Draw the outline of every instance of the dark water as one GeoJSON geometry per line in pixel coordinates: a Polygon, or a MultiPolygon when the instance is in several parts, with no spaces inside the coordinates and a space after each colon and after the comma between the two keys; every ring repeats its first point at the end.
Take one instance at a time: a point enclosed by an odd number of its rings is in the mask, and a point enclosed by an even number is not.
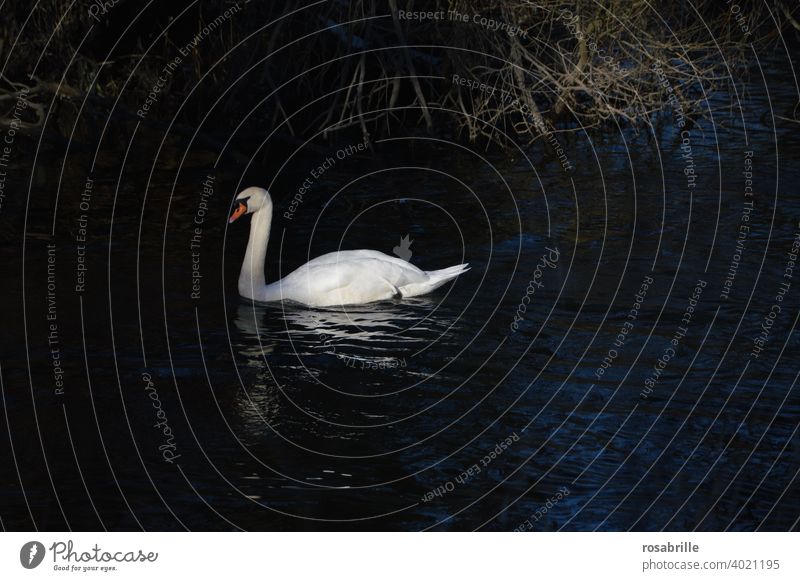
{"type": "Polygon", "coordinates": [[[558,134],[575,171],[569,172],[540,144],[508,156],[426,137],[382,140],[365,153],[335,155],[347,142],[296,153],[239,144],[256,156],[249,167],[191,146],[183,147],[123,128],[109,132],[97,157],[91,147],[53,145],[40,151],[34,170],[19,161],[21,198],[6,199],[3,219],[14,220],[3,256],[2,449],[4,472],[0,514],[4,529],[284,529],[787,530],[798,525],[798,305],[800,268],[791,269],[792,242],[800,235],[800,137],[790,118],[797,97],[770,71],[765,83],[756,75],[738,106],[692,126],[685,143],[669,114],[653,129],[558,134]],[[270,188],[277,207],[266,267],[270,281],[325,251],[368,247],[390,253],[409,235],[412,264],[430,270],[469,261],[472,270],[428,297],[335,310],[253,304],[238,298],[235,287],[249,224],[225,224],[234,193],[254,183],[270,188]],[[296,190],[329,155],[336,160],[286,218],[296,190]],[[80,215],[86,214],[85,287],[78,291],[80,215]],[[753,197],[745,196],[745,158],[752,159],[753,197]],[[201,210],[202,183],[215,176],[205,215],[201,210]],[[737,253],[740,225],[749,227],[737,253]],[[48,243],[56,247],[48,274],[48,243]]]}

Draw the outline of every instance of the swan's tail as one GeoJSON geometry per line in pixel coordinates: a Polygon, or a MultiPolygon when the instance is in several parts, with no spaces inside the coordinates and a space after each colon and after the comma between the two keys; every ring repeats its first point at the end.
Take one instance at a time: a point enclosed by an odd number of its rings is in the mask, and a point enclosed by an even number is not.
{"type": "Polygon", "coordinates": [[[428,280],[420,283],[412,283],[399,288],[403,297],[412,297],[426,294],[434,290],[463,273],[470,269],[467,263],[447,268],[433,271],[425,271],[428,276],[428,280]]]}

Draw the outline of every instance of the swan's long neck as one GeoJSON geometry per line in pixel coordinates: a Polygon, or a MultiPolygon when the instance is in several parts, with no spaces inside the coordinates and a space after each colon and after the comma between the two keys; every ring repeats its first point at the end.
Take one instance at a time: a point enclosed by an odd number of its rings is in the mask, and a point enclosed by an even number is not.
{"type": "Polygon", "coordinates": [[[268,204],[252,214],[249,239],[238,282],[238,288],[241,295],[247,298],[262,301],[267,301],[279,299],[279,291],[274,284],[267,285],[265,279],[265,261],[271,226],[272,214],[272,204],[268,204]]]}

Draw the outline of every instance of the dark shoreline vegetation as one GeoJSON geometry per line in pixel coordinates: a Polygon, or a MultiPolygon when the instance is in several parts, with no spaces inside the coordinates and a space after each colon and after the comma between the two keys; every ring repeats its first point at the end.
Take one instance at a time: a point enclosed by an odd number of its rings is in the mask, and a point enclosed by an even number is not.
{"type": "Polygon", "coordinates": [[[673,109],[691,121],[710,112],[707,99],[748,62],[750,41],[759,46],[796,38],[798,10],[790,11],[783,1],[683,2],[660,5],[657,13],[645,2],[476,1],[388,2],[338,0],[327,2],[155,2],[143,9],[139,3],[121,0],[76,5],[66,0],[45,0],[32,11],[23,4],[5,6],[0,46],[4,68],[0,84],[0,101],[5,107],[2,125],[19,127],[31,137],[44,128],[46,137],[76,147],[92,145],[109,117],[117,123],[141,125],[220,150],[225,132],[240,125],[239,134],[272,136],[299,145],[307,134],[330,139],[343,132],[357,132],[365,142],[392,133],[421,131],[462,138],[470,142],[529,143],[543,137],[553,151],[558,145],[552,134],[618,123],[637,128],[652,122],[666,109],[673,109]]]}

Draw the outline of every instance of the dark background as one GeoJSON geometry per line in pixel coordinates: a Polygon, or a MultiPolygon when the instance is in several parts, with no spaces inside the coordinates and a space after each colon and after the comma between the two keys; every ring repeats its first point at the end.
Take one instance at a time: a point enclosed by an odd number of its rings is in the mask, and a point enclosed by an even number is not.
{"type": "Polygon", "coordinates": [[[619,5],[595,13],[590,3],[542,3],[548,17],[511,2],[462,2],[451,7],[529,28],[525,59],[507,35],[473,25],[403,21],[399,33],[387,7],[370,2],[250,3],[207,35],[173,73],[145,118],[136,115],[167,62],[232,3],[119,2],[94,21],[88,3],[3,4],[3,138],[12,140],[0,209],[0,401],[0,523],[4,530],[472,530],[795,530],[798,525],[798,300],[800,271],[796,272],[758,359],[751,351],[778,293],[800,227],[798,113],[796,9],[777,3],[741,3],[755,34],[746,39],[722,3],[694,3],[708,29],[683,6],[630,15],[619,5]],[[250,184],[269,188],[276,206],[266,277],[272,281],[323,252],[367,247],[391,254],[402,237],[413,239],[411,263],[427,270],[468,261],[473,268],[454,283],[416,300],[331,310],[252,304],[237,297],[236,283],[249,223],[226,224],[234,194],[250,184]],[[565,7],[592,23],[599,42],[629,72],[614,80],[556,18],[565,7]],[[536,107],[548,129],[543,135],[532,116],[449,82],[454,73],[498,83],[536,107]],[[642,389],[675,334],[698,278],[708,282],[685,337],[649,396],[642,389]],[[206,178],[216,178],[201,232],[201,298],[193,300],[190,242],[206,178]],[[685,136],[657,78],[632,57],[646,53],[663,58],[686,114],[685,136]],[[647,275],[654,278],[632,331],[606,374],[596,376],[647,275]],[[290,220],[282,216],[310,171],[342,148],[366,142],[369,150],[337,161],[307,192],[290,220]],[[741,256],[735,250],[742,220],[745,151],[753,151],[753,208],[741,256]],[[516,331],[510,327],[546,248],[559,249],[559,263],[546,269],[516,331]],[[159,448],[166,440],[142,374],[151,377],[181,457],[168,463],[159,448]],[[87,215],[86,290],[75,291],[81,213],[87,215]],[[48,282],[53,282],[58,342],[48,342],[48,282]],[[639,49],[629,49],[613,15],[624,16],[639,49]],[[735,254],[741,258],[728,299],[720,297],[735,254]],[[53,347],[63,369],[63,394],[55,389],[53,347]],[[548,135],[553,135],[574,168],[566,172],[548,135]],[[48,281],[48,244],[55,244],[54,281],[48,281]],[[687,187],[687,142],[697,180],[687,187]],[[80,206],[88,177],[93,182],[88,211],[80,206]],[[24,87],[24,112],[13,120],[24,87]],[[513,443],[481,462],[512,435],[513,443]],[[476,463],[481,473],[461,478],[476,463]],[[527,75],[508,74],[523,63],[527,75]]]}

